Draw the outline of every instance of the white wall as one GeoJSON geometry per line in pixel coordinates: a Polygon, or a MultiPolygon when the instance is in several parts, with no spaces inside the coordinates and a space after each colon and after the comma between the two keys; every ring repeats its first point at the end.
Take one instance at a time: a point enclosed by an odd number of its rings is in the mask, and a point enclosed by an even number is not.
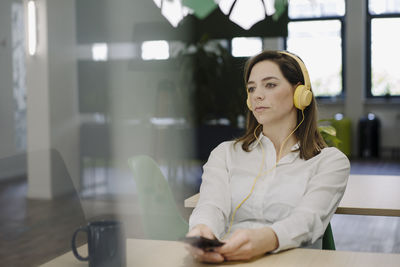
{"type": "MultiPolygon", "coordinates": [[[[49,72],[50,104],[51,147],[60,153],[68,172],[68,175],[72,180],[76,188],[79,188],[80,177],[79,158],[79,121],[78,102],[77,79],[76,44],[76,33],[75,0],[47,0],[47,7],[48,22],[49,72]]],[[[58,174],[60,170],[54,167],[52,171],[53,185],[53,190],[55,194],[61,194],[69,189],[66,186],[70,184],[70,180],[58,174]]]]}
{"type": "Polygon", "coordinates": [[[32,198],[52,198],[72,191],[79,187],[79,121],[77,100],[76,48],[75,25],[75,0],[37,0],[38,16],[38,50],[35,56],[27,56],[26,60],[27,68],[27,103],[28,189],[28,196],[32,198]]]}
{"type": "Polygon", "coordinates": [[[365,53],[366,24],[365,12],[367,7],[366,7],[365,1],[347,1],[346,9],[347,15],[346,28],[345,26],[346,50],[344,52],[346,56],[345,64],[346,78],[347,76],[345,87],[346,93],[344,114],[352,120],[352,141],[352,153],[356,155],[357,147],[357,122],[360,116],[364,115],[363,104],[365,97],[365,92],[364,94],[366,77],[365,68],[366,64],[365,53]]]}

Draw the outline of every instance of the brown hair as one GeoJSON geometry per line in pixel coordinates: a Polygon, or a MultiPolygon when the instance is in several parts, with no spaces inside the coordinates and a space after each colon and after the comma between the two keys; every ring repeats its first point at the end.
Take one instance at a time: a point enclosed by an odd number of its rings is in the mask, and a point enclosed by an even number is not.
{"type": "MultiPolygon", "coordinates": [[[[305,159],[309,159],[320,153],[323,148],[327,146],[318,130],[317,123],[317,107],[314,95],[311,104],[304,109],[304,121],[294,133],[300,144],[300,158],[305,159]]],[[[271,61],[278,65],[279,68],[283,75],[293,86],[299,83],[304,84],[304,79],[303,74],[299,65],[295,59],[278,51],[265,51],[249,59],[246,63],[244,71],[244,82],[247,84],[252,68],[258,63],[262,61],[271,61]]],[[[249,110],[247,114],[247,122],[246,131],[244,135],[236,140],[235,143],[242,142],[242,149],[247,152],[250,152],[250,145],[256,140],[254,133],[258,123],[252,112],[249,110]]],[[[297,109],[297,125],[302,119],[302,111],[297,109]]],[[[261,132],[263,127],[258,127],[256,133],[257,137],[261,132]]]]}

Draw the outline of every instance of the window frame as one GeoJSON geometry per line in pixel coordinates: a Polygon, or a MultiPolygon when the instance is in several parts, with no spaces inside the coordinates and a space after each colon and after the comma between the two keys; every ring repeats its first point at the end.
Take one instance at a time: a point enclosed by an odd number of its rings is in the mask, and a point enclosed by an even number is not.
{"type": "MultiPolygon", "coordinates": [[[[341,42],[342,56],[341,60],[342,66],[342,89],[341,93],[335,96],[314,96],[318,99],[325,100],[338,99],[343,100],[345,97],[346,89],[345,91],[346,72],[345,57],[346,57],[345,53],[346,49],[345,34],[345,18],[347,13],[345,9],[345,14],[342,16],[331,16],[315,17],[299,18],[295,18],[291,19],[289,16],[289,23],[291,22],[314,21],[337,20],[341,23],[341,34],[340,32],[341,42]]],[[[284,48],[286,51],[287,47],[287,41],[288,37],[285,37],[284,44],[284,48]]]]}
{"type": "Polygon", "coordinates": [[[365,0],[366,2],[366,50],[365,48],[366,54],[366,84],[365,93],[367,99],[400,99],[400,95],[386,95],[376,96],[372,95],[372,38],[372,20],[382,18],[400,18],[400,13],[371,14],[369,8],[369,0],[365,0]]]}

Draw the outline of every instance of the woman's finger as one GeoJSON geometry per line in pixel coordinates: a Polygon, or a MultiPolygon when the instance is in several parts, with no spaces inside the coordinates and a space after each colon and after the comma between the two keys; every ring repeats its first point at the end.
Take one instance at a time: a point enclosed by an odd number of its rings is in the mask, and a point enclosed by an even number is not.
{"type": "Polygon", "coordinates": [[[203,250],[189,245],[185,245],[185,249],[192,255],[195,260],[202,262],[206,262],[215,263],[222,262],[224,261],[224,257],[220,254],[215,252],[207,252],[203,250]]]}
{"type": "Polygon", "coordinates": [[[201,232],[199,228],[195,228],[193,229],[185,235],[188,237],[193,236],[200,236],[201,234],[201,232]]]}
{"type": "Polygon", "coordinates": [[[204,255],[205,251],[199,248],[194,247],[190,245],[185,245],[185,249],[191,254],[194,256],[200,256],[204,255]]]}
{"type": "Polygon", "coordinates": [[[214,239],[215,237],[213,233],[209,227],[203,224],[198,224],[200,225],[196,225],[192,230],[188,232],[186,236],[188,237],[193,236],[202,236],[210,239],[214,239]]]}
{"type": "Polygon", "coordinates": [[[226,260],[231,261],[247,260],[249,260],[251,257],[249,255],[237,254],[239,255],[225,256],[224,256],[226,260]]]}
{"type": "Polygon", "coordinates": [[[252,258],[253,254],[250,250],[249,250],[247,245],[243,245],[237,250],[231,253],[225,254],[222,255],[228,260],[248,260],[252,258]]]}
{"type": "Polygon", "coordinates": [[[206,252],[201,256],[199,256],[196,260],[203,262],[213,263],[217,263],[222,262],[225,260],[224,256],[221,255],[221,254],[214,252],[206,252]]]}
{"type": "Polygon", "coordinates": [[[215,251],[222,254],[229,254],[233,253],[238,250],[244,245],[245,245],[247,241],[241,233],[237,233],[235,232],[232,236],[232,237],[228,239],[224,245],[216,249],[215,251]]]}
{"type": "Polygon", "coordinates": [[[211,231],[205,230],[201,232],[201,234],[202,236],[210,239],[214,239],[215,237],[214,235],[211,231]]]}

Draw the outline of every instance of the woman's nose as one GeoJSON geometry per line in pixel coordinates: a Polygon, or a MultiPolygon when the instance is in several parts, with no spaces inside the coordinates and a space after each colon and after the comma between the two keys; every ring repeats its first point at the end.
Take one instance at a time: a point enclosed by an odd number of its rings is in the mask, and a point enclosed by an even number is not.
{"type": "Polygon", "coordinates": [[[263,97],[262,90],[259,89],[261,88],[256,87],[258,88],[255,88],[254,92],[253,96],[254,94],[255,99],[262,99],[263,97]]]}

